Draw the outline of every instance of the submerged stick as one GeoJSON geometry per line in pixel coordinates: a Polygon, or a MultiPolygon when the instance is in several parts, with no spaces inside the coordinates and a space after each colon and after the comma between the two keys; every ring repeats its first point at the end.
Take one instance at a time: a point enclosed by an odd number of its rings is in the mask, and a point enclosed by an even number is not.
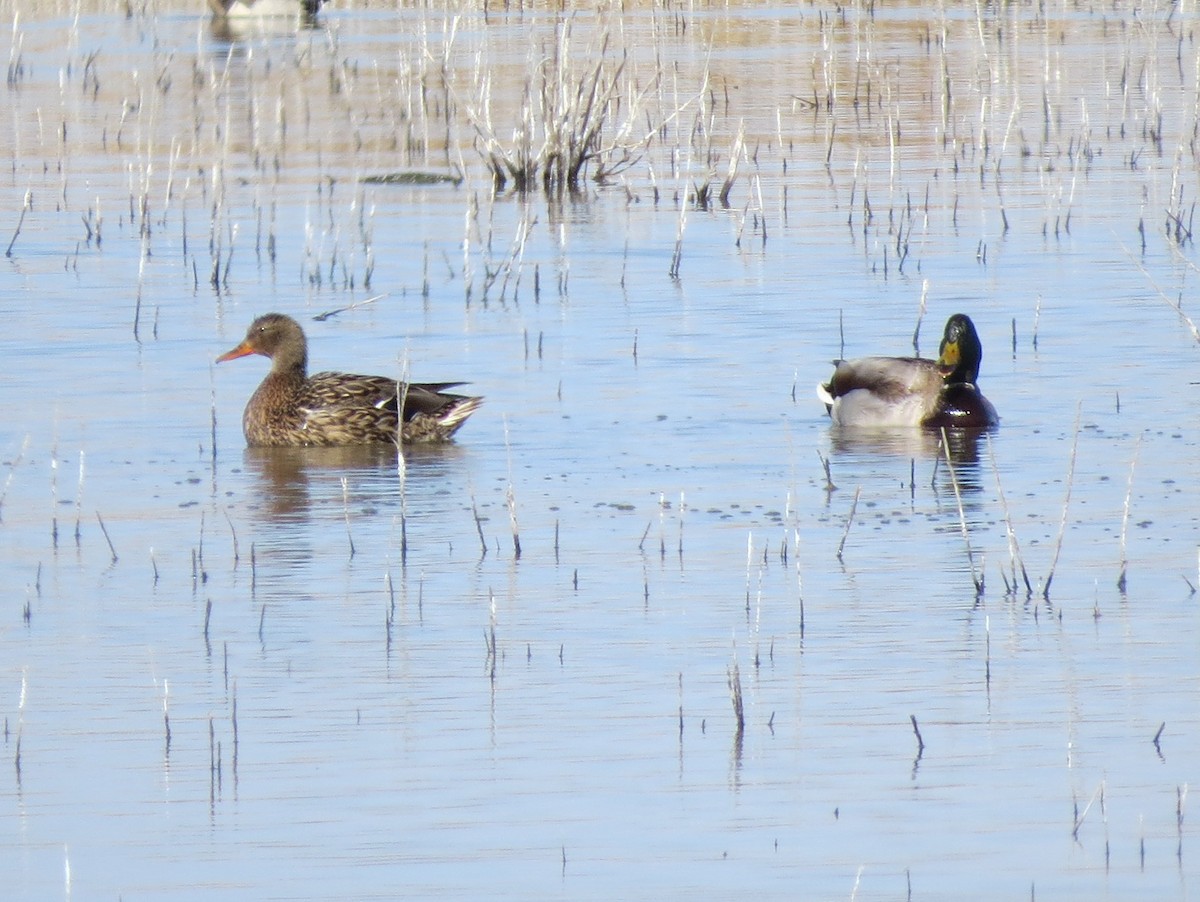
{"type": "Polygon", "coordinates": [[[116,564],[118,560],[118,556],[99,512],[97,510],[96,515],[103,534],[109,547],[111,555],[111,563],[116,564]]]}
{"type": "Polygon", "coordinates": [[[910,719],[914,733],[918,742],[918,758],[923,752],[925,746],[915,715],[910,715],[910,719]]]}

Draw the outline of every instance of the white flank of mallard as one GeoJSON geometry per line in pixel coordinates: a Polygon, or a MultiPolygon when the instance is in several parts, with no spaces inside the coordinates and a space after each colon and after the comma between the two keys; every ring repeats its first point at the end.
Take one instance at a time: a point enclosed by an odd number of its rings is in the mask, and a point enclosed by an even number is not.
{"type": "Polygon", "coordinates": [[[838,426],[889,428],[919,425],[935,411],[943,381],[941,373],[932,361],[911,358],[865,357],[837,362],[831,384],[859,386],[834,397],[826,385],[818,385],[817,394],[828,408],[831,421],[838,426]]]}

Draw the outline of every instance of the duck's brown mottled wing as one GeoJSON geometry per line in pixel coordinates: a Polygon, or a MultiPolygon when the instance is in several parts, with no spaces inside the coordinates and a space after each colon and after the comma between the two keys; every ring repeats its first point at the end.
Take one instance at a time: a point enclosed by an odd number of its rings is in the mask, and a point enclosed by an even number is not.
{"type": "Polygon", "coordinates": [[[321,372],[309,378],[296,403],[305,416],[303,430],[306,443],[317,445],[362,444],[378,442],[395,443],[398,427],[395,396],[396,382],[386,378],[339,373],[321,372]]]}
{"type": "Polygon", "coordinates": [[[395,441],[397,437],[399,400],[403,397],[403,441],[447,441],[483,400],[442,391],[465,383],[459,382],[403,384],[386,377],[328,373],[319,373],[309,378],[307,390],[301,404],[307,415],[306,429],[315,443],[341,444],[358,442],[395,441]]]}

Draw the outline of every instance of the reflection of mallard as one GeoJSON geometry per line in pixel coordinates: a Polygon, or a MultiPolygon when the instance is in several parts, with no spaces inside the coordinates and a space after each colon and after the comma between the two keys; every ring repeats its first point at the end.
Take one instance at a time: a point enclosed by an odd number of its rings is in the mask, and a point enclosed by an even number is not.
{"type": "Polygon", "coordinates": [[[304,15],[308,17],[315,16],[324,0],[207,0],[215,16],[225,18],[252,18],[294,16],[304,15]]]}
{"type": "Polygon", "coordinates": [[[272,359],[272,369],[249,400],[243,418],[244,433],[249,446],[325,446],[382,443],[427,443],[448,441],[484,399],[448,393],[443,390],[463,383],[403,383],[388,377],[329,372],[308,375],[306,338],[300,325],[292,318],[275,312],[260,317],[252,323],[243,342],[218,358],[217,363],[256,353],[272,359]]]}
{"type": "Polygon", "coordinates": [[[837,361],[830,381],[818,387],[818,395],[824,402],[834,425],[860,427],[894,427],[905,426],[987,428],[999,422],[995,409],[975,385],[982,356],[982,346],[972,321],[966,315],[956,314],[947,321],[938,361],[908,357],[869,357],[837,361]]]}

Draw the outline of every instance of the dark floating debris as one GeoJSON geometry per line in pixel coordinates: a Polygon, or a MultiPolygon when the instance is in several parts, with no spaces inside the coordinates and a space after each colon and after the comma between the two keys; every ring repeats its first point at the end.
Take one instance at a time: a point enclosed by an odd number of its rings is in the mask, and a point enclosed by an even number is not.
{"type": "Polygon", "coordinates": [[[415,171],[402,171],[390,173],[366,176],[362,179],[362,183],[373,184],[428,185],[444,184],[459,185],[463,181],[462,177],[447,174],[415,171]]]}

